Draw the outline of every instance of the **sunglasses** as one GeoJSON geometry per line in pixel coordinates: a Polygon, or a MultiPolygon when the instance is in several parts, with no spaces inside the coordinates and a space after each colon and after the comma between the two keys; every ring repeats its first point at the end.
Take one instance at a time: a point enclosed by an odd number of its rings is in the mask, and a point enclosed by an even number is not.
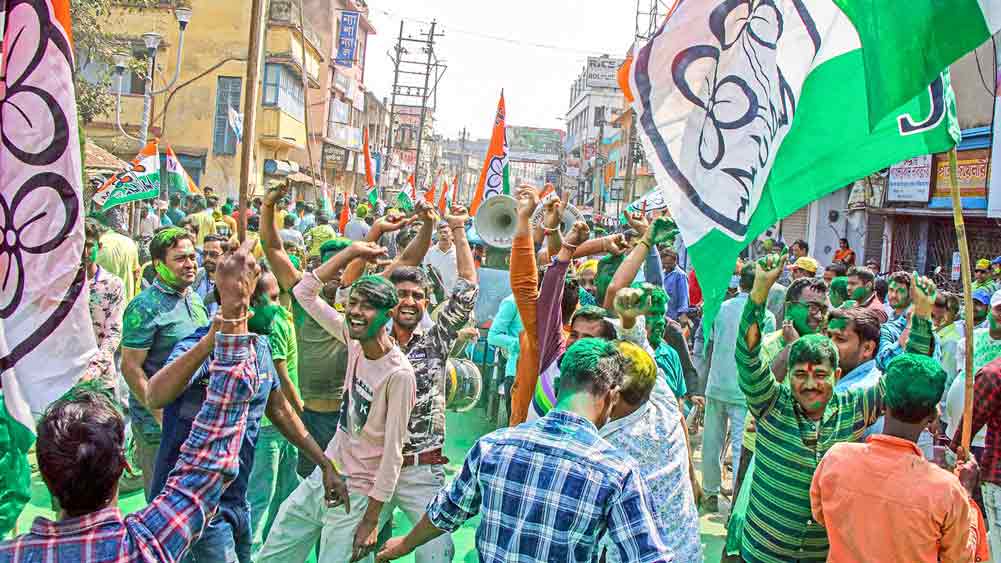
{"type": "Polygon", "coordinates": [[[983,274],[989,273],[989,271],[984,269],[977,269],[976,268],[975,273],[985,273],[983,274]]]}

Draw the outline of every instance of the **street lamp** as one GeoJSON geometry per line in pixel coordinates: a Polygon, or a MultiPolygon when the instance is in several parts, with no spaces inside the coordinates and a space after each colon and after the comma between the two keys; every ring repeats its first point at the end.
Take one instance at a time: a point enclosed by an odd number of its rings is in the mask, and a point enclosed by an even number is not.
{"type": "Polygon", "coordinates": [[[119,79],[118,90],[116,100],[116,123],[120,132],[127,138],[137,141],[143,147],[148,141],[148,133],[151,116],[153,96],[163,94],[175,85],[179,77],[184,42],[185,32],[193,13],[191,7],[177,7],[174,13],[179,28],[178,45],[173,78],[163,89],[153,89],[153,77],[156,53],[163,40],[163,36],[155,32],[147,32],[142,34],[142,39],[147,52],[147,66],[145,74],[144,99],[143,115],[138,138],[130,136],[125,132],[120,123],[120,109],[123,80],[124,73],[127,67],[128,56],[117,52],[114,56],[114,73],[119,79]]]}

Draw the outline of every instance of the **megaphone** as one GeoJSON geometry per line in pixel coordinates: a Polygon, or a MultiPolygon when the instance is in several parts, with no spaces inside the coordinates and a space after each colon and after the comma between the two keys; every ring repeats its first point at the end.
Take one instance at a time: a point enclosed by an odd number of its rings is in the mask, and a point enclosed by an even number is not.
{"type": "MultiPolygon", "coordinates": [[[[574,224],[579,221],[585,221],[583,214],[577,208],[571,204],[567,203],[564,207],[561,219],[560,231],[565,236],[569,234],[574,224]]],[[[541,226],[545,212],[544,204],[540,204],[536,209],[531,219],[531,225],[533,228],[541,226]]]]}
{"type": "Polygon", "coordinates": [[[487,245],[497,248],[506,249],[512,246],[517,223],[516,200],[512,197],[507,195],[499,194],[486,199],[480,206],[474,218],[474,225],[477,232],[487,245]]]}

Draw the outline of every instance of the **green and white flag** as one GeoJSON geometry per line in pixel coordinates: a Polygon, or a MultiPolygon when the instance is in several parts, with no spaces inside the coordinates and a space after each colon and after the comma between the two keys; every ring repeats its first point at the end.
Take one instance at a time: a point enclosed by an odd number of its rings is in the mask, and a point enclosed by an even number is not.
{"type": "Polygon", "coordinates": [[[917,96],[898,106],[878,123],[869,120],[865,66],[859,36],[848,17],[830,0],[782,0],[751,3],[722,0],[681,0],[655,36],[633,53],[626,91],[638,115],[645,150],[698,274],[705,300],[704,321],[710,324],[724,296],[738,254],[760,233],[800,208],[875,171],[914,156],[944,151],[954,146],[959,137],[954,98],[947,75],[940,75],[917,96]]]}
{"type": "Polygon", "coordinates": [[[1001,29],[1001,4],[996,0],[834,0],[854,25],[860,37],[867,85],[871,94],[868,101],[870,120],[880,120],[903,103],[919,94],[941,72],[964,55],[982,45],[1001,29]]]}
{"type": "Polygon", "coordinates": [[[160,190],[160,162],[157,142],[154,140],[147,144],[129,164],[128,168],[117,173],[96,191],[92,201],[104,211],[127,202],[156,198],[160,190]]]}
{"type": "Polygon", "coordinates": [[[171,146],[167,144],[165,163],[167,178],[168,194],[178,193],[188,195],[202,194],[201,190],[194,182],[183,167],[171,146]]]}

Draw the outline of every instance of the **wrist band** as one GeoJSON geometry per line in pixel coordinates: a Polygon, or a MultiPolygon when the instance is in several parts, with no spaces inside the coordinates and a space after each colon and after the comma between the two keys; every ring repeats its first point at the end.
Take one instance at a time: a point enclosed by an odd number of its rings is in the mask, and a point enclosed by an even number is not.
{"type": "Polygon", "coordinates": [[[543,225],[541,227],[544,233],[547,234],[551,234],[558,231],[559,227],[554,227],[550,228],[543,225]]]}
{"type": "Polygon", "coordinates": [[[639,239],[636,244],[642,244],[646,246],[648,250],[652,249],[652,245],[647,241],[644,239],[639,239]]]}
{"type": "Polygon", "coordinates": [[[232,319],[228,319],[224,317],[220,314],[218,317],[222,323],[237,323],[245,321],[250,318],[250,313],[249,309],[244,316],[238,318],[232,319]]]}
{"type": "Polygon", "coordinates": [[[562,246],[571,250],[576,250],[578,247],[578,245],[573,245],[566,242],[562,242],[561,244],[562,246]]]}

